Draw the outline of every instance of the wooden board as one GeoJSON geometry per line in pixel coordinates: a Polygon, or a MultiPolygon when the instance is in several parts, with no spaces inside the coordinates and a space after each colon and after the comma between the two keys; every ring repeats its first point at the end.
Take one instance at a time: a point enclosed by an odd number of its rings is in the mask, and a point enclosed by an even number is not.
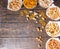
{"type": "MultiPolygon", "coordinates": [[[[43,32],[39,32],[35,29],[40,26],[41,28],[41,24],[36,24],[35,21],[27,21],[25,15],[24,17],[20,17],[20,13],[19,15],[20,10],[16,12],[9,11],[6,7],[7,7],[7,2],[9,1],[6,0],[0,0],[1,6],[0,7],[0,48],[7,49],[45,49],[45,47],[46,41],[50,38],[46,33],[44,29],[43,32]],[[42,36],[43,40],[43,43],[38,42],[35,38],[39,36],[42,36]],[[41,48],[38,48],[38,44],[41,44],[41,48]],[[2,1],[2,4],[1,2],[2,1]]],[[[38,5],[34,10],[33,8],[33,12],[35,10],[41,10],[45,11],[46,10],[42,8],[38,5]]],[[[56,5],[60,7],[60,0],[55,1],[57,0],[55,0],[54,4],[55,2],[55,6],[56,5]]],[[[22,7],[21,11],[22,10],[26,9],[23,5],[22,7]]],[[[50,19],[47,18],[47,23],[50,19]]],[[[59,19],[59,21],[60,21],[60,20],[59,19]]]]}

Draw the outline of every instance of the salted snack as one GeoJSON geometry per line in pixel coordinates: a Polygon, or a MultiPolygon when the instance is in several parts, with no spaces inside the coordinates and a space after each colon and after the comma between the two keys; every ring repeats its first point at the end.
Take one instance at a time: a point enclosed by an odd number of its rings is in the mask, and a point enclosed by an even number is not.
{"type": "Polygon", "coordinates": [[[22,0],[8,0],[8,4],[7,8],[10,10],[15,11],[17,11],[21,8],[22,4],[22,0]]]}
{"type": "Polygon", "coordinates": [[[39,5],[44,8],[47,8],[55,1],[51,0],[39,0],[39,5]]]}
{"type": "Polygon", "coordinates": [[[59,20],[60,18],[59,19],[60,15],[60,8],[57,6],[53,5],[51,6],[47,9],[46,14],[50,19],[55,20],[59,20]]]}
{"type": "Polygon", "coordinates": [[[56,37],[60,36],[60,23],[58,22],[53,21],[49,21],[45,28],[47,34],[51,37],[56,37]]]}
{"type": "Polygon", "coordinates": [[[60,40],[57,38],[51,38],[47,41],[46,45],[46,49],[60,49],[60,40]]]}
{"type": "Polygon", "coordinates": [[[24,5],[27,9],[31,9],[35,8],[37,4],[37,0],[23,0],[24,5]]]}

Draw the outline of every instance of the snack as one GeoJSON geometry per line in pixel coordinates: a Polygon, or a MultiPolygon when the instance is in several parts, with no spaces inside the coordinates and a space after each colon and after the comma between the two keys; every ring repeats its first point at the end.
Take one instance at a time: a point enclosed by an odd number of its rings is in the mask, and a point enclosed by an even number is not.
{"type": "Polygon", "coordinates": [[[44,20],[40,19],[39,22],[39,24],[40,22],[42,26],[45,27],[46,26],[46,22],[44,20]]]}
{"type": "Polygon", "coordinates": [[[47,41],[46,45],[46,49],[60,49],[60,40],[57,38],[51,38],[47,41]]]}
{"type": "Polygon", "coordinates": [[[49,36],[54,37],[60,36],[60,26],[59,22],[50,21],[46,26],[45,28],[46,32],[49,36]]]}
{"type": "Polygon", "coordinates": [[[46,14],[47,16],[53,20],[59,20],[60,14],[60,8],[56,6],[51,6],[47,9],[46,14]]]}
{"type": "Polygon", "coordinates": [[[24,0],[23,3],[24,1],[24,6],[29,9],[35,8],[37,4],[37,0],[24,0]]]}
{"type": "Polygon", "coordinates": [[[48,8],[53,2],[53,0],[39,0],[39,5],[44,8],[48,8]]]}
{"type": "Polygon", "coordinates": [[[16,11],[20,9],[22,5],[22,0],[11,0],[8,4],[8,9],[14,11],[16,11]]]}

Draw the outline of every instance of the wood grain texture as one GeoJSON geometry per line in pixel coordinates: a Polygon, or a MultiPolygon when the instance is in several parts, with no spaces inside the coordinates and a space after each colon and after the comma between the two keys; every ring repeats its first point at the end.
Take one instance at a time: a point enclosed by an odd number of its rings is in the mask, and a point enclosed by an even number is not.
{"type": "MultiPolygon", "coordinates": [[[[45,49],[45,47],[46,41],[50,38],[46,33],[44,29],[43,32],[39,32],[35,29],[40,26],[41,28],[41,24],[36,24],[35,21],[27,21],[25,16],[21,17],[19,13],[20,11],[20,10],[16,12],[13,12],[9,10],[5,7],[7,7],[7,0],[0,0],[0,3],[2,1],[0,8],[0,48],[7,49],[45,49]],[[43,40],[43,43],[38,42],[35,38],[39,36],[42,36],[43,40]],[[40,43],[42,45],[41,48],[38,48],[38,44],[40,43]]],[[[33,12],[35,10],[44,10],[45,12],[45,9],[41,8],[38,4],[37,6],[34,10],[33,8],[33,12]]],[[[55,2],[53,3],[56,5],[60,7],[60,0],[56,0],[58,1],[55,0],[54,0],[55,2]]],[[[22,10],[26,9],[23,5],[21,9],[22,10]]],[[[48,22],[50,19],[48,19],[48,17],[46,22],[48,22]]],[[[59,19],[59,21],[60,21],[60,20],[59,19]]]]}

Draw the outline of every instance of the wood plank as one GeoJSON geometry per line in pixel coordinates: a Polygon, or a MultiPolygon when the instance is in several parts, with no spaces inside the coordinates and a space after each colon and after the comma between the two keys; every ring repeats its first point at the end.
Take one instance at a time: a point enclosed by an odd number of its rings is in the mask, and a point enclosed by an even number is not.
{"type": "MultiPolygon", "coordinates": [[[[19,13],[20,11],[20,10],[16,12],[13,12],[7,9],[7,0],[1,0],[0,1],[1,2],[2,1],[2,3],[0,7],[0,48],[5,49],[45,49],[45,47],[46,41],[50,38],[46,33],[44,29],[43,32],[39,32],[35,29],[38,27],[42,27],[42,25],[40,24],[36,24],[35,21],[27,21],[25,16],[21,17],[19,13]],[[43,43],[38,42],[36,39],[36,37],[39,37],[37,36],[42,36],[43,42],[43,43]],[[41,44],[41,48],[38,48],[38,44],[41,44]]],[[[33,9],[32,10],[32,11],[37,10],[42,10],[46,11],[46,10],[42,8],[38,5],[37,6],[37,7],[33,9]]],[[[55,0],[54,0],[55,2],[53,3],[56,5],[60,7],[60,0],[56,0],[58,1],[55,0]]],[[[26,9],[23,5],[21,9],[21,10],[25,10],[26,9]]],[[[46,22],[48,22],[50,19],[48,19],[48,17],[46,22]]],[[[60,21],[60,20],[59,19],[59,21],[60,21]]]]}

